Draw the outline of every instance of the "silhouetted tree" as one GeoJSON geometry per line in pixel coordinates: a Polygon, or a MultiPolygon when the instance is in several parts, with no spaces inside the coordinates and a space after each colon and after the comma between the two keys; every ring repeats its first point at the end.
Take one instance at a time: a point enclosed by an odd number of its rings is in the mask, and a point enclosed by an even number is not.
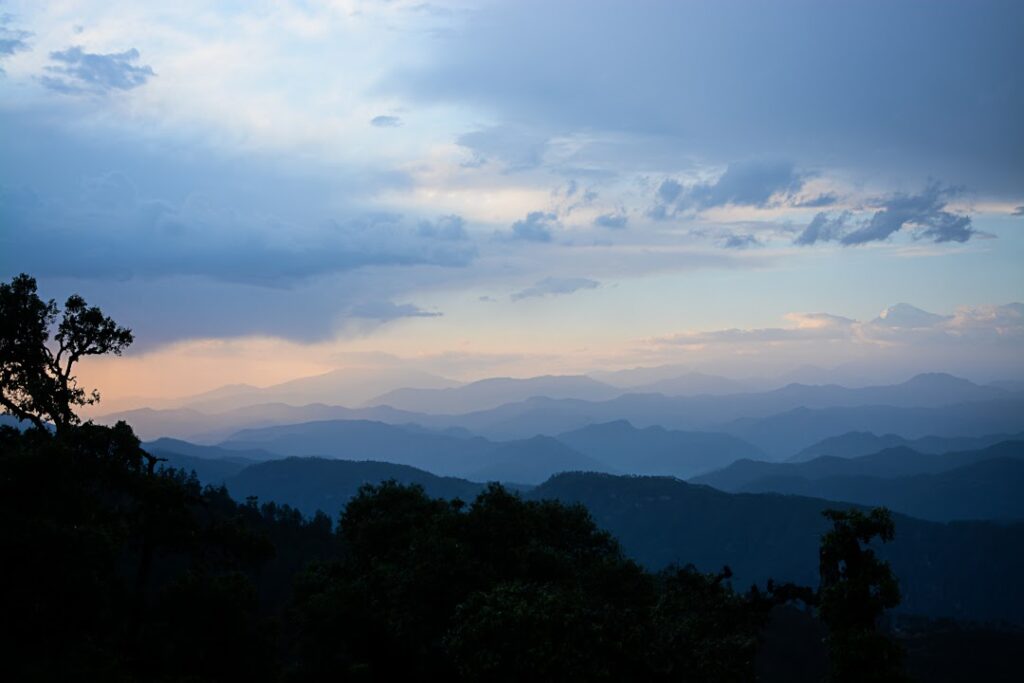
{"type": "Polygon", "coordinates": [[[43,430],[50,421],[58,432],[79,422],[74,408],[95,403],[101,398],[95,389],[89,392],[79,386],[73,373],[76,363],[86,356],[112,353],[118,355],[134,341],[131,331],[118,325],[94,306],[90,307],[80,295],[72,295],[66,300],[60,322],[52,332],[60,312],[54,300],[44,301],[38,296],[36,280],[23,272],[8,283],[0,283],[0,405],[19,420],[26,420],[43,430]]]}
{"type": "Polygon", "coordinates": [[[868,544],[876,537],[886,543],[894,538],[894,525],[890,512],[884,508],[875,508],[868,515],[858,510],[826,510],[822,514],[833,522],[833,528],[822,537],[820,549],[820,584],[818,596],[819,615],[829,630],[828,642],[831,664],[831,680],[838,683],[876,681],[905,681],[901,666],[902,652],[898,645],[878,630],[885,610],[898,606],[900,599],[898,583],[888,563],[878,558],[868,544]]]}

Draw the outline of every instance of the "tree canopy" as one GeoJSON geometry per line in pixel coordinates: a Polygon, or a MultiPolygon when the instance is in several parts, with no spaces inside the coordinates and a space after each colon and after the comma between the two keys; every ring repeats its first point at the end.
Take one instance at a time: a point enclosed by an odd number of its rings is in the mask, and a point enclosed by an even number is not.
{"type": "Polygon", "coordinates": [[[58,432],[79,422],[75,408],[99,402],[99,391],[81,388],[74,373],[75,364],[88,355],[119,354],[134,341],[130,329],[119,326],[96,306],[90,306],[77,294],[68,297],[61,312],[54,300],[45,301],[38,295],[36,280],[23,272],[8,283],[0,283],[0,406],[20,420],[27,420],[42,430],[50,422],[58,432]]]}
{"type": "Polygon", "coordinates": [[[878,629],[886,610],[896,607],[901,601],[898,583],[888,563],[878,558],[868,544],[876,537],[884,542],[893,541],[895,526],[890,512],[884,508],[876,508],[867,513],[857,510],[827,510],[823,513],[833,524],[833,528],[823,536],[820,548],[820,583],[817,600],[820,617],[829,630],[828,642],[832,668],[831,679],[839,683],[853,683],[859,681],[905,681],[901,666],[902,654],[900,648],[878,629]]]}

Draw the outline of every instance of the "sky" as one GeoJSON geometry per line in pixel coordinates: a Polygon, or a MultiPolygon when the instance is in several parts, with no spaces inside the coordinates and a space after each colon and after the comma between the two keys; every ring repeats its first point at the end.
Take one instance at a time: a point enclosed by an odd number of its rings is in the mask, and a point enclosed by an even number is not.
{"type": "Polygon", "coordinates": [[[458,380],[668,365],[735,376],[780,374],[801,365],[872,367],[887,371],[949,370],[981,380],[1024,377],[1024,4],[1012,1],[705,2],[333,0],[157,3],[0,1],[0,278],[30,272],[48,298],[78,292],[136,332],[137,343],[124,358],[90,360],[81,375],[110,395],[175,397],[237,382],[264,385],[339,368],[409,368],[458,380]]]}

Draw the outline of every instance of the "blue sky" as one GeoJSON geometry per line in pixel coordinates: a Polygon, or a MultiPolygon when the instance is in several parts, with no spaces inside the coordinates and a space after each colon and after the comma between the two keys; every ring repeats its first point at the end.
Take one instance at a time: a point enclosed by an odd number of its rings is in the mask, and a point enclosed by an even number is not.
{"type": "Polygon", "coordinates": [[[187,392],[230,381],[269,382],[348,365],[404,365],[462,379],[673,364],[731,374],[780,372],[805,361],[832,367],[852,360],[995,377],[1021,374],[1024,286],[1024,46],[1024,5],[1018,2],[380,2],[0,2],[0,276],[31,271],[51,296],[80,291],[135,329],[140,342],[128,361],[94,363],[89,371],[120,393],[187,392]],[[936,314],[927,324],[880,325],[878,312],[902,301],[936,314]]]}

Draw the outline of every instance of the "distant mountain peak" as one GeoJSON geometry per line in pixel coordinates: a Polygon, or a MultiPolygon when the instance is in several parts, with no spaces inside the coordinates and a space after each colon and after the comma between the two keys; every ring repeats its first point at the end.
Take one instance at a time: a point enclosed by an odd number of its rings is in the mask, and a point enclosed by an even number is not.
{"type": "Polygon", "coordinates": [[[968,380],[946,373],[941,372],[919,373],[905,382],[903,386],[932,387],[970,387],[979,386],[968,380]]]}

